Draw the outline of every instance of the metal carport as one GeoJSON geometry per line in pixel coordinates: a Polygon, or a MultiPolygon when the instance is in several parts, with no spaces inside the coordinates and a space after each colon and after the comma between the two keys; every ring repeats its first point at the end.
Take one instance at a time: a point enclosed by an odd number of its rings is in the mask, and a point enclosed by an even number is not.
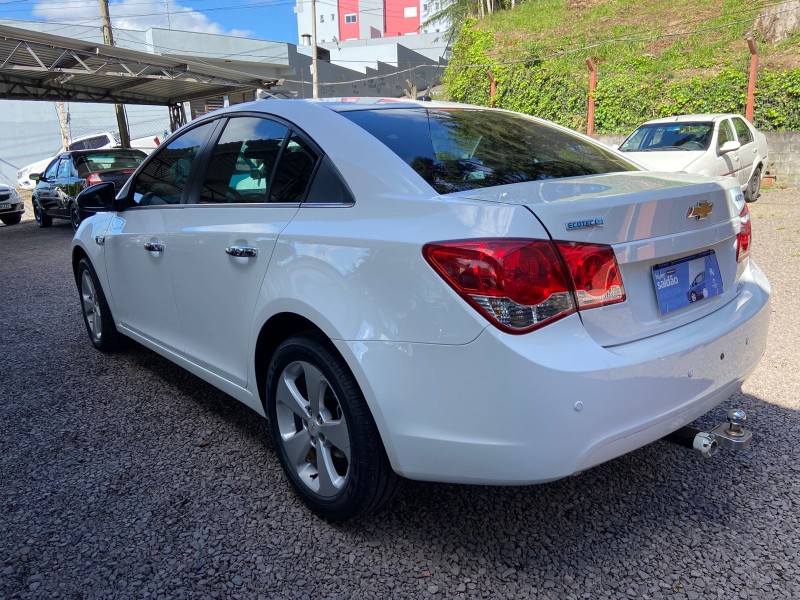
{"type": "Polygon", "coordinates": [[[0,99],[7,99],[157,105],[169,106],[173,128],[184,120],[178,104],[190,100],[223,95],[236,91],[269,87],[277,81],[257,78],[250,74],[215,66],[199,61],[188,61],[184,58],[152,54],[7,26],[0,24],[0,99]]]}

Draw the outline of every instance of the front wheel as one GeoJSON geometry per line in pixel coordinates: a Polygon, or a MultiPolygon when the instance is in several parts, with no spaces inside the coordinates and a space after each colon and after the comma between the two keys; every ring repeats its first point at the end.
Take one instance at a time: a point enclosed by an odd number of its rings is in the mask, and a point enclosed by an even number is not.
{"type": "Polygon", "coordinates": [[[33,206],[34,218],[36,223],[38,227],[43,228],[49,228],[52,224],[52,217],[48,216],[44,211],[41,206],[38,200],[33,200],[32,204],[33,206]]]}
{"type": "Polygon", "coordinates": [[[107,301],[96,274],[88,258],[82,258],[79,263],[76,274],[84,322],[91,341],[95,348],[103,352],[109,352],[119,349],[124,343],[125,339],[116,329],[107,301]]]}
{"type": "Polygon", "coordinates": [[[286,339],[276,350],[267,375],[267,411],[272,439],[280,462],[295,491],[314,512],[327,519],[341,521],[359,517],[375,510],[390,500],[400,479],[392,470],[380,439],[378,431],[359,386],[344,362],[321,335],[311,332],[286,339]]]}
{"type": "Polygon", "coordinates": [[[760,194],[761,174],[761,168],[757,167],[754,171],[749,181],[744,195],[747,202],[755,202],[758,198],[760,194]]]}

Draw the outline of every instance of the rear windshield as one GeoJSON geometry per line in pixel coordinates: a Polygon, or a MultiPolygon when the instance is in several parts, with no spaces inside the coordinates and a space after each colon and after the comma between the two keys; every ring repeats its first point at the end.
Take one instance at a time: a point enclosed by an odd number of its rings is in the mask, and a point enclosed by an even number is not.
{"type": "Polygon", "coordinates": [[[85,176],[86,173],[99,172],[97,171],[124,169],[126,170],[135,169],[142,163],[146,155],[136,152],[114,152],[110,151],[106,153],[85,155],[76,158],[75,162],[80,176],[85,176]]]}
{"type": "Polygon", "coordinates": [[[710,145],[714,127],[712,122],[684,122],[680,123],[647,124],[639,127],[626,139],[620,147],[621,151],[637,152],[658,151],[690,151],[707,150],[710,145]]]}
{"type": "Polygon", "coordinates": [[[639,169],[609,150],[556,127],[533,121],[517,115],[497,111],[474,109],[442,109],[411,107],[401,109],[344,111],[340,113],[372,134],[404,160],[438,192],[442,194],[513,183],[635,170],[639,169]]]}

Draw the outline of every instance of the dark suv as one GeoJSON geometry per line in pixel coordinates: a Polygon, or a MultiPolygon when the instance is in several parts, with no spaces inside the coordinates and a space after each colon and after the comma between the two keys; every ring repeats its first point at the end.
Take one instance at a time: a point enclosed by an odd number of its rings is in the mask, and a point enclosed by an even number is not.
{"type": "Polygon", "coordinates": [[[30,178],[38,180],[36,186],[32,193],[32,201],[35,220],[39,227],[50,227],[53,218],[69,219],[76,231],[82,219],[88,216],[80,211],[75,200],[78,194],[85,188],[104,182],[112,182],[118,190],[147,156],[143,151],[130,149],[104,149],[96,150],[67,151],[55,157],[42,175],[31,174],[30,178]]]}

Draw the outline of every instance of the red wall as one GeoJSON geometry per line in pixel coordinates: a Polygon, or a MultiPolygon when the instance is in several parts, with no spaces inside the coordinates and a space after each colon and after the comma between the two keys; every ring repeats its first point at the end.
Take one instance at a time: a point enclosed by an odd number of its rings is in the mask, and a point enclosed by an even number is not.
{"type": "Polygon", "coordinates": [[[420,26],[420,4],[419,0],[385,0],[385,36],[387,37],[407,34],[408,33],[418,33],[420,26]],[[415,10],[415,17],[404,17],[404,9],[412,6],[415,10]]]}
{"type": "Polygon", "coordinates": [[[358,0],[338,0],[339,31],[339,40],[344,41],[350,39],[359,39],[359,25],[360,15],[358,15],[359,10],[358,0]],[[345,23],[345,14],[357,14],[356,23],[345,23]]]}

